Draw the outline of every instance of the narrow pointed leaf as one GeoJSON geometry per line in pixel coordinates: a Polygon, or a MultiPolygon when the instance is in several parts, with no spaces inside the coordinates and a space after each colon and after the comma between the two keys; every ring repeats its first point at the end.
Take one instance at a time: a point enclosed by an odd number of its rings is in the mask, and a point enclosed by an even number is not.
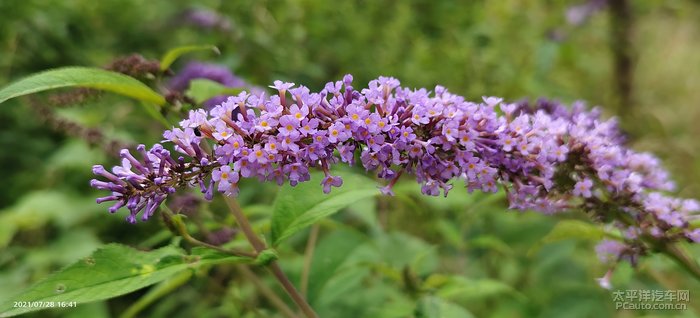
{"type": "Polygon", "coordinates": [[[190,46],[184,46],[173,49],[169,51],[161,58],[160,67],[161,70],[166,70],[181,56],[187,53],[197,51],[205,51],[209,50],[214,52],[218,54],[220,53],[216,46],[208,45],[194,45],[190,46]]]}
{"type": "Polygon", "coordinates": [[[47,90],[66,87],[84,87],[108,91],[154,104],[161,105],[165,104],[165,99],[146,85],[131,77],[118,73],[96,68],[80,67],[67,67],[49,70],[31,75],[10,84],[0,90],[0,104],[12,98],[47,90]]]}

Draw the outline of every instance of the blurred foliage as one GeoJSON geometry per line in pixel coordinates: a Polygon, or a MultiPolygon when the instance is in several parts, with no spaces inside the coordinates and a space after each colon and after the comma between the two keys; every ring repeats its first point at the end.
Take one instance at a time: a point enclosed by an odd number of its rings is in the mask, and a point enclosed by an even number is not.
{"type": "MultiPolygon", "coordinates": [[[[608,11],[599,12],[581,26],[567,25],[564,10],[580,1],[426,1],[332,1],[310,0],[270,1],[200,1],[195,5],[183,0],[148,2],[136,0],[0,0],[0,85],[41,70],[63,66],[106,66],[117,57],[137,53],[154,60],[178,45],[216,44],[222,55],[194,51],[174,63],[175,72],[190,58],[226,65],[250,83],[263,86],[278,78],[317,88],[350,72],[359,84],[381,75],[395,76],[409,87],[442,85],[471,99],[493,94],[511,100],[544,96],[570,102],[579,98],[604,107],[606,115],[619,115],[634,147],[659,154],[676,179],[682,196],[700,198],[700,124],[700,53],[700,4],[690,0],[633,0],[634,103],[628,113],[619,114],[612,65],[608,11]],[[219,13],[225,22],[206,29],[186,22],[187,11],[204,9],[219,13]]],[[[505,212],[504,197],[454,192],[447,198],[424,198],[411,180],[397,184],[396,197],[361,200],[322,222],[312,265],[307,296],[322,317],[633,317],[644,313],[615,310],[610,292],[600,288],[594,281],[608,270],[596,260],[592,241],[573,234],[576,239],[561,239],[550,233],[560,219],[586,220],[579,214],[553,218],[534,213],[505,212]]],[[[0,302],[19,290],[86,255],[105,243],[118,242],[145,249],[168,245],[169,237],[158,220],[132,226],[123,221],[124,214],[108,215],[105,207],[91,203],[99,195],[88,187],[92,163],[116,164],[115,153],[88,146],[84,139],[47,125],[31,98],[21,98],[0,104],[0,175],[7,184],[0,193],[0,302]]],[[[276,317],[280,315],[236,266],[217,266],[199,270],[181,287],[143,309],[143,317],[276,317]]],[[[162,127],[153,121],[137,102],[105,93],[68,105],[37,99],[54,110],[53,116],[102,131],[106,136],[129,143],[152,143],[159,140],[162,127]]],[[[643,261],[637,269],[619,265],[612,280],[616,289],[690,289],[689,311],[646,313],[652,315],[694,317],[700,314],[699,285],[668,259],[656,255],[643,261]]],[[[249,181],[241,185],[241,204],[259,230],[268,234],[276,186],[249,181]]],[[[32,316],[118,317],[150,290],[146,289],[113,299],[68,309],[40,312],[32,316]]],[[[301,281],[308,228],[293,235],[279,247],[282,266],[296,284],[301,281]]],[[[191,218],[194,232],[203,237],[234,223],[217,199],[191,218]]],[[[273,291],[282,292],[265,271],[252,269],[273,291]]],[[[144,79],[145,83],[159,90],[165,85],[160,79],[144,79]]],[[[239,246],[243,239],[238,235],[228,245],[239,246]]],[[[692,247],[696,259],[700,249],[692,247]]]]}

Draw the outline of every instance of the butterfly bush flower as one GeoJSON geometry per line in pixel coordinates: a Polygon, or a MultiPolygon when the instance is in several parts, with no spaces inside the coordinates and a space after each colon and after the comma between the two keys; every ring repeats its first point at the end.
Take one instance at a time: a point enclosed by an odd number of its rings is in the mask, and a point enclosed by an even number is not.
{"type": "Polygon", "coordinates": [[[513,209],[539,211],[548,215],[575,208],[585,211],[596,220],[618,227],[624,235],[622,242],[599,247],[599,253],[632,260],[648,249],[641,238],[652,237],[668,242],[683,240],[700,241],[700,231],[690,224],[697,219],[700,207],[696,201],[674,198],[663,194],[675,188],[657,159],[648,153],[638,153],[626,147],[615,120],[602,120],[598,109],[587,111],[581,102],[574,103],[570,109],[558,103],[542,100],[533,105],[526,103],[509,104],[496,97],[486,97],[474,103],[439,86],[432,91],[402,87],[397,79],[384,77],[371,81],[366,89],[356,90],[352,85],[352,77],[348,75],[342,81],[330,82],[319,92],[312,92],[306,87],[279,81],[270,86],[277,91],[270,96],[243,92],[208,110],[193,110],[179,125],[164,133],[164,144],[172,144],[176,153],[172,153],[159,143],[148,150],[142,145],[137,148],[139,158],[124,149],[122,164],[109,172],[100,165],[92,170],[103,180],[92,180],[92,187],[111,192],[97,202],[115,201],[109,212],[125,207],[130,211],[128,221],[135,222],[138,215],[144,220],[149,218],[166,197],[180,187],[197,186],[209,200],[215,191],[228,195],[238,195],[238,182],[245,177],[293,185],[310,180],[310,169],[319,168],[325,175],[320,184],[325,194],[344,183],[330,171],[338,163],[359,164],[385,181],[380,193],[393,196],[392,188],[401,176],[412,175],[426,195],[445,195],[461,183],[469,191],[496,192],[503,188],[513,209]]]}

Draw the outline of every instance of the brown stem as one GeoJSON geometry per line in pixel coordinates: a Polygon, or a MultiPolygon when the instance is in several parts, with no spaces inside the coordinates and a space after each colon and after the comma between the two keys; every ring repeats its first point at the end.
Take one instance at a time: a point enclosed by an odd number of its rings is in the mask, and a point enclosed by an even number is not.
{"type": "Polygon", "coordinates": [[[661,252],[667,255],[673,259],[681,266],[694,276],[696,279],[700,280],[700,267],[696,261],[689,256],[681,249],[677,246],[673,244],[669,243],[664,243],[660,248],[661,252]]]}
{"type": "Polygon", "coordinates": [[[293,310],[288,307],[286,303],[279,298],[275,292],[274,292],[262,282],[248,266],[242,265],[236,265],[236,269],[256,286],[256,289],[268,299],[272,305],[278,309],[283,315],[289,318],[298,318],[297,314],[293,310]]]}
{"type": "Polygon", "coordinates": [[[613,55],[614,71],[615,83],[619,100],[618,105],[617,114],[621,116],[626,115],[631,108],[633,101],[632,85],[633,81],[633,67],[632,32],[633,24],[632,13],[632,9],[628,0],[609,0],[610,12],[610,18],[611,30],[610,43],[613,55]]]}
{"type": "MultiPolygon", "coordinates": [[[[201,241],[193,237],[189,234],[184,226],[174,226],[179,235],[186,241],[194,245],[205,247],[227,254],[240,257],[255,258],[257,257],[257,253],[253,253],[245,251],[240,251],[231,249],[227,249],[204,242],[201,241]]],[[[174,218],[174,214],[168,207],[164,206],[161,209],[161,213],[171,220],[174,218]]]]}
{"type": "Polygon", "coordinates": [[[198,240],[192,237],[187,234],[182,236],[185,240],[192,244],[213,249],[222,253],[228,254],[241,257],[256,258],[257,254],[249,252],[233,250],[222,248],[218,246],[206,243],[198,240]]]}
{"type": "MultiPolygon", "coordinates": [[[[313,309],[293,285],[291,282],[281,269],[276,261],[272,261],[268,266],[268,267],[278,281],[303,313],[309,318],[316,318],[318,317],[313,309]]],[[[247,239],[257,252],[258,254],[267,248],[265,244],[255,233],[247,218],[236,201],[232,197],[224,196],[225,199],[230,210],[247,239]]]]}
{"type": "Polygon", "coordinates": [[[300,288],[301,290],[301,294],[305,296],[307,295],[309,276],[316,243],[318,237],[319,229],[319,224],[314,224],[311,229],[305,250],[303,270],[302,271],[300,288]]]}
{"type": "Polygon", "coordinates": [[[226,202],[230,210],[244,234],[247,239],[258,253],[266,249],[266,245],[255,233],[247,218],[241,209],[236,200],[228,196],[224,196],[226,202]]]}
{"type": "Polygon", "coordinates": [[[288,278],[281,269],[276,261],[270,263],[269,268],[288,294],[304,313],[308,318],[316,318],[318,317],[312,307],[308,304],[304,298],[296,289],[288,278]]]}

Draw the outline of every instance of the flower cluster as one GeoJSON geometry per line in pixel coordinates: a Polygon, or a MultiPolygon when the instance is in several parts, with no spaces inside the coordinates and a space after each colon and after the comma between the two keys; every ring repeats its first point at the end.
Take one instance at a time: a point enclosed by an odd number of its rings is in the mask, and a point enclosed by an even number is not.
{"type": "Polygon", "coordinates": [[[211,198],[215,190],[226,195],[237,195],[242,177],[295,185],[310,179],[309,169],[316,167],[326,173],[321,183],[325,194],[344,182],[329,169],[336,163],[358,164],[387,182],[380,192],[392,196],[392,188],[402,174],[414,175],[425,195],[447,194],[459,179],[469,191],[497,192],[500,186],[506,191],[512,209],[535,210],[550,214],[570,209],[583,209],[602,222],[611,223],[623,229],[629,248],[616,248],[617,257],[631,259],[630,252],[643,253],[639,238],[650,237],[675,241],[685,239],[700,241],[700,231],[690,226],[700,208],[696,201],[671,198],[660,193],[674,188],[655,156],[628,150],[614,120],[601,121],[598,110],[587,112],[582,103],[575,103],[571,110],[555,102],[541,101],[533,105],[522,103],[509,104],[496,97],[485,97],[479,102],[470,102],[438,85],[433,91],[401,87],[397,79],[381,76],[359,91],[352,86],[352,76],[348,75],[341,81],[327,83],[321,92],[311,92],[307,87],[276,81],[272,87],[277,91],[272,95],[242,93],[209,110],[193,110],[178,126],[164,133],[165,142],[172,143],[179,156],[176,160],[160,143],[147,152],[142,144],[138,149],[143,161],[138,161],[126,150],[122,151],[123,164],[109,173],[100,165],[93,169],[108,181],[92,180],[92,186],[113,192],[97,202],[116,201],[111,213],[125,205],[131,212],[128,218],[132,223],[143,208],[142,219],[148,219],[164,199],[179,186],[199,186],[207,199],[211,198]]]}

